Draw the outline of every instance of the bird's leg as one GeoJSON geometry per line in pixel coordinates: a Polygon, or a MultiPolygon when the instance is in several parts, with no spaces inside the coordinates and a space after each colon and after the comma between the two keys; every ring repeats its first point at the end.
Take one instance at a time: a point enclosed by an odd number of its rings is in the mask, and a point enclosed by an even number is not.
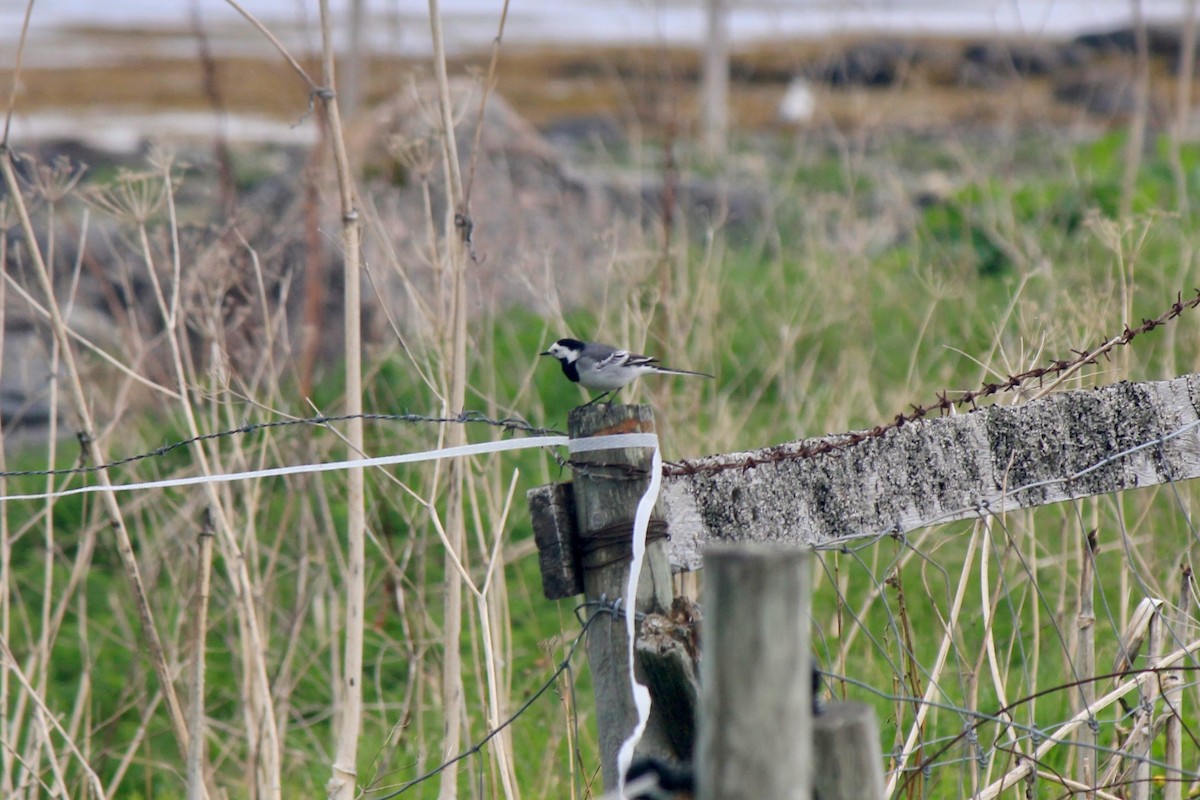
{"type": "MultiPolygon", "coordinates": [[[[592,399],[582,407],[588,407],[604,399],[604,398],[615,393],[612,391],[608,391],[592,399]]],[[[611,405],[611,402],[607,404],[611,405]]]]}

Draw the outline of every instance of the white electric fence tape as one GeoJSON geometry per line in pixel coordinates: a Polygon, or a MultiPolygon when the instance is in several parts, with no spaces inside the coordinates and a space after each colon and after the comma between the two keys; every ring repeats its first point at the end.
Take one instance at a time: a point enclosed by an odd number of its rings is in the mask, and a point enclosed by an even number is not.
{"type": "Polygon", "coordinates": [[[650,483],[638,504],[634,524],[629,581],[626,588],[623,604],[628,645],[628,669],[638,720],[631,735],[621,746],[618,754],[619,798],[626,800],[625,787],[625,776],[632,762],[633,755],[647,724],[651,707],[651,700],[648,688],[636,680],[634,666],[635,644],[635,623],[637,591],[646,549],[646,537],[649,520],[658,497],[662,479],[662,463],[656,435],[651,434],[641,434],[653,438],[653,443],[644,445],[653,447],[650,483]]]}
{"type": "Polygon", "coordinates": [[[385,466],[539,447],[566,446],[571,443],[567,436],[544,436],[519,439],[494,441],[414,453],[272,468],[206,476],[193,476],[127,484],[103,485],[91,485],[48,492],[17,495],[0,495],[0,501],[47,499],[87,493],[114,492],[155,489],[211,483],[222,483],[282,476],[295,474],[329,472],[359,467],[385,466]]]}

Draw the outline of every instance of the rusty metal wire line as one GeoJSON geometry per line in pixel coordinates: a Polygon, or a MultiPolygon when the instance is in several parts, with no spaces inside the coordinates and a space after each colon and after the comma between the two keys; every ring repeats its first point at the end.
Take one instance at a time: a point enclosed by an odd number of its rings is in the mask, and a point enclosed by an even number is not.
{"type": "Polygon", "coordinates": [[[763,464],[805,459],[829,453],[847,450],[865,441],[876,439],[909,423],[920,421],[934,412],[944,415],[957,408],[969,406],[971,410],[977,409],[979,400],[1023,388],[1035,381],[1040,387],[1047,378],[1062,378],[1083,365],[1098,363],[1097,359],[1108,354],[1114,348],[1127,345],[1136,337],[1153,330],[1200,306],[1200,289],[1196,289],[1193,297],[1184,302],[1181,292],[1165,311],[1156,317],[1144,319],[1137,327],[1125,326],[1123,332],[1102,342],[1093,349],[1073,350],[1074,358],[1053,360],[1046,366],[1036,367],[1008,376],[1001,381],[983,383],[979,388],[953,394],[946,389],[938,394],[935,402],[929,405],[913,404],[910,411],[899,413],[889,422],[864,431],[851,432],[827,438],[812,444],[772,448],[768,452],[754,456],[709,462],[701,464],[686,460],[663,463],[664,476],[709,474],[732,470],[744,470],[763,464]]]}

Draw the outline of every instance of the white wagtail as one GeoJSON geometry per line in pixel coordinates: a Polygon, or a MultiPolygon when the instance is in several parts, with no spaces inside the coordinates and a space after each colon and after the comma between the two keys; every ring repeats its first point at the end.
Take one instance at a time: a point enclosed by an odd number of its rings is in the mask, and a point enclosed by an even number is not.
{"type": "Polygon", "coordinates": [[[663,367],[656,358],[635,354],[604,344],[563,337],[552,345],[540,356],[552,356],[561,362],[563,372],[568,379],[590,390],[599,390],[604,393],[590,401],[589,405],[621,389],[640,376],[651,373],[689,375],[713,378],[711,374],[663,367]]]}

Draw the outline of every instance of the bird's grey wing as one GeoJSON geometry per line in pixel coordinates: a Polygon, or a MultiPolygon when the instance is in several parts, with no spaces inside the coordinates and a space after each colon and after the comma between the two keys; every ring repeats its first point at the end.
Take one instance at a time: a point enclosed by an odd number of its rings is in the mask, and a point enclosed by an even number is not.
{"type": "Polygon", "coordinates": [[[619,366],[627,363],[630,359],[630,354],[626,351],[617,349],[602,357],[598,354],[592,369],[601,370],[611,366],[619,366]]]}
{"type": "Polygon", "coordinates": [[[624,353],[625,359],[625,363],[630,366],[646,366],[655,367],[659,366],[659,359],[655,357],[639,354],[624,353]]]}

